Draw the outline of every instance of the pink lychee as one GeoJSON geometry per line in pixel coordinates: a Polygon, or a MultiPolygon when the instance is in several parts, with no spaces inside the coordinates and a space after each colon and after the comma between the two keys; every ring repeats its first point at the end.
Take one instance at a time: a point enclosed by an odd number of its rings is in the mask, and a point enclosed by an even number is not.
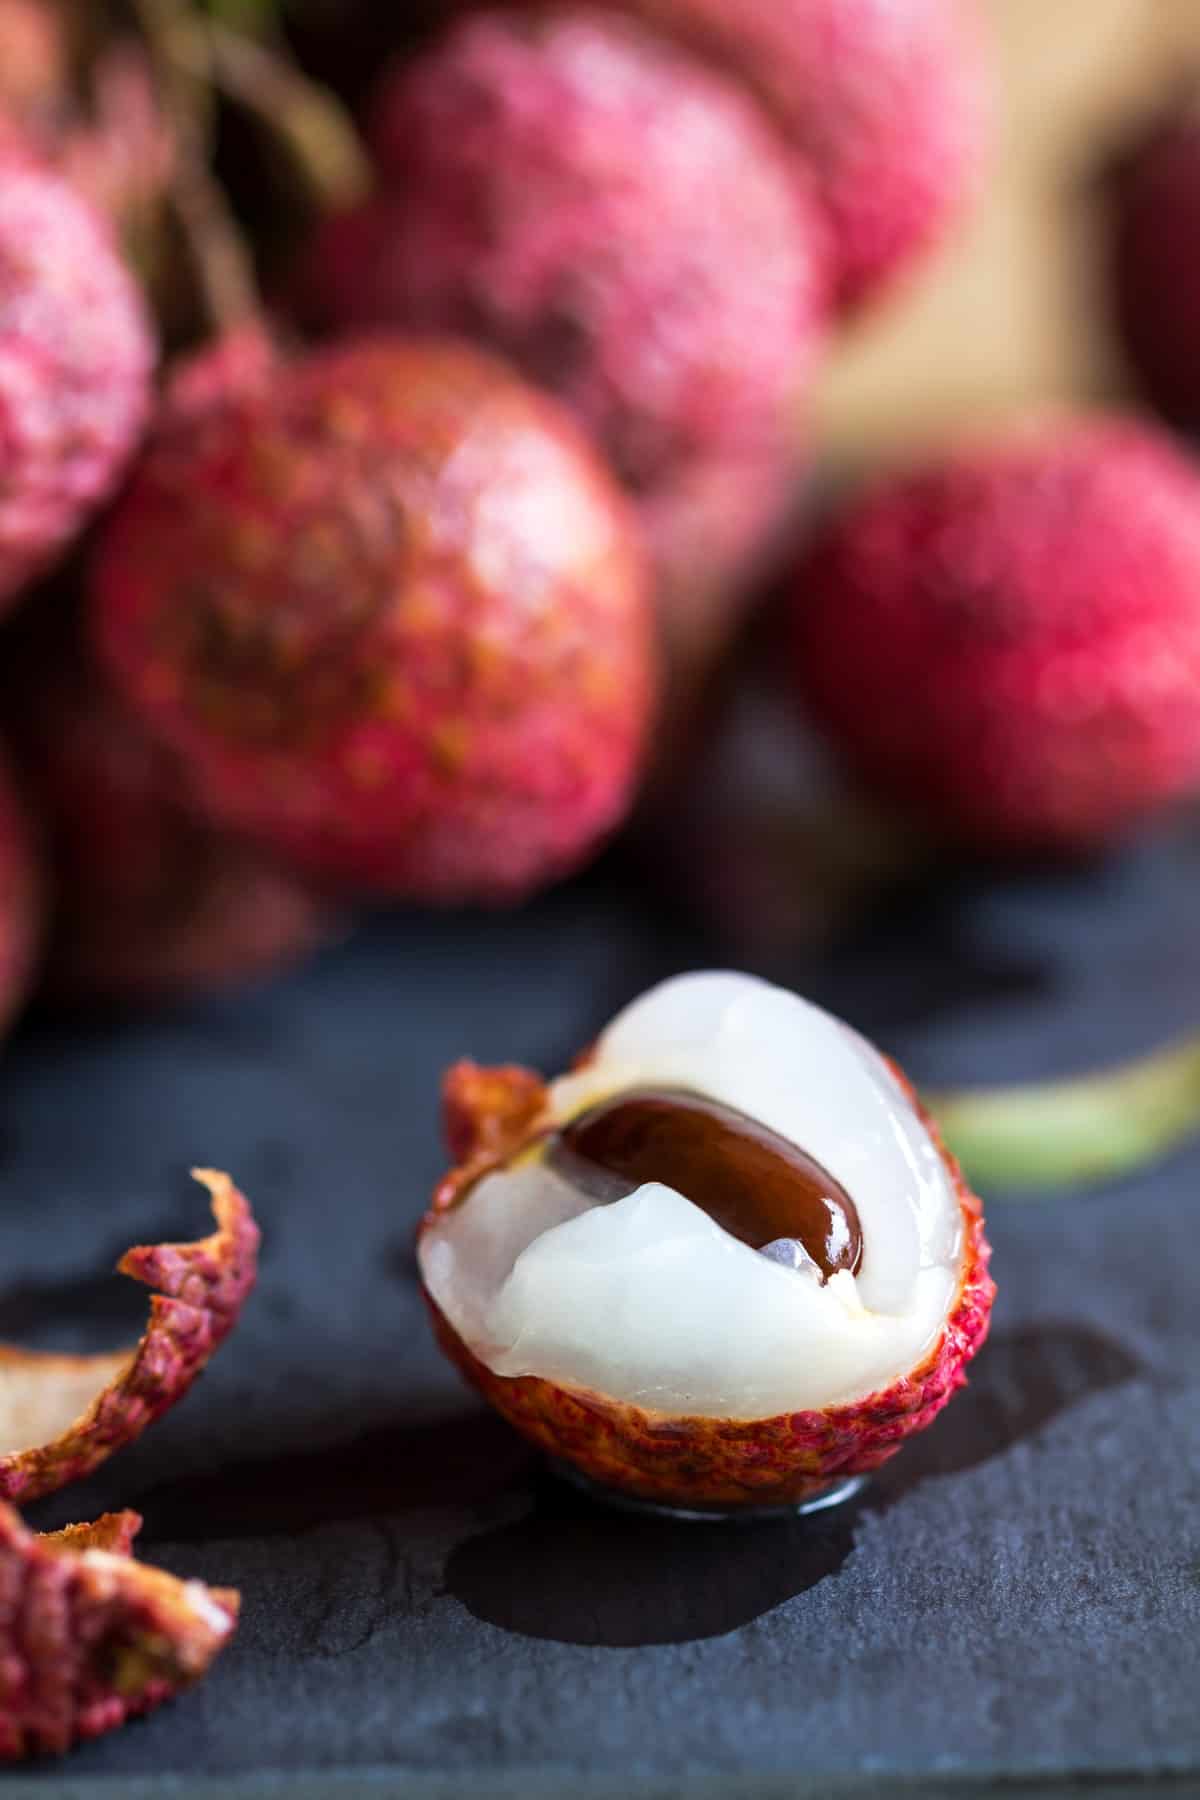
{"type": "Polygon", "coordinates": [[[573,867],[621,819],[637,775],[654,692],[652,625],[638,537],[613,480],[560,410],[491,358],[456,344],[377,338],[283,364],[264,391],[207,413],[193,438],[174,430],[153,446],[99,542],[91,601],[92,634],[118,687],[154,733],[181,757],[209,814],[331,886],[438,901],[511,899],[573,867]]]}
{"type": "Polygon", "coordinates": [[[103,223],[60,177],[7,154],[0,162],[0,602],[6,604],[61,551],[114,486],[140,436],[146,417],[154,354],[150,331],[135,283],[120,260],[103,223]]]}
{"type": "Polygon", "coordinates": [[[879,792],[934,828],[989,852],[1071,852],[1103,844],[1200,783],[1200,471],[1165,434],[1131,419],[1098,417],[1053,422],[944,455],[905,473],[886,476],[832,520],[794,577],[793,669],[796,687],[853,767],[879,792]]]}
{"type": "Polygon", "coordinates": [[[635,502],[652,551],[668,630],[684,643],[717,635],[744,573],[786,507],[799,458],[800,406],[820,348],[824,253],[815,216],[792,180],[784,154],[752,102],[695,58],[639,27],[589,11],[568,10],[542,17],[488,13],[463,21],[430,49],[386,78],[374,106],[374,136],[386,180],[383,194],[332,224],[313,257],[314,281],[325,316],[342,325],[389,323],[461,333],[497,348],[569,406],[607,455],[635,502]]]}
{"type": "MultiPolygon", "coordinates": [[[[833,296],[843,312],[875,297],[943,239],[979,189],[988,132],[989,103],[986,50],[973,0],[608,0],[609,4],[699,52],[758,96],[784,138],[806,196],[813,191],[827,222],[833,296]]],[[[536,8],[547,0],[525,0],[536,8]]]]}

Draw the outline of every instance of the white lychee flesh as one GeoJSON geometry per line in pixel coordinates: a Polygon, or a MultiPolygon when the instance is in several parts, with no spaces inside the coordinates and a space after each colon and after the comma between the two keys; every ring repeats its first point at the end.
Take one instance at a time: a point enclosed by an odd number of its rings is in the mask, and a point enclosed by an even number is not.
{"type": "Polygon", "coordinates": [[[655,1411],[720,1418],[763,1418],[860,1400],[914,1370],[934,1345],[955,1301],[961,1271],[962,1219],[953,1182],[913,1104],[876,1051],[845,1024],[797,996],[746,975],[708,971],[668,980],[633,1003],[603,1033],[587,1066],[550,1088],[552,1120],[561,1124],[620,1092],[648,1087],[685,1089],[748,1115],[814,1157],[848,1191],[859,1213],[863,1242],[861,1268],[821,1281],[814,1265],[765,1256],[725,1231],[685,1195],[654,1181],[616,1199],[581,1187],[534,1154],[484,1178],[421,1239],[420,1267],[433,1300],[474,1355],[501,1377],[534,1376],[655,1411]]]}

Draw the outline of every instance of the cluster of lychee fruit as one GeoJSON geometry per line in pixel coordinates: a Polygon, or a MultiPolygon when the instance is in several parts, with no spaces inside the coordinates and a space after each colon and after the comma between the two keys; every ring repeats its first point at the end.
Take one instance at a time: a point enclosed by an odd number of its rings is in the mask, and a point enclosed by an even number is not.
{"type": "MultiPolygon", "coordinates": [[[[970,0],[607,0],[607,4],[448,5],[439,30],[385,71],[364,111],[378,179],[365,201],[318,224],[280,290],[287,325],[245,311],[158,378],[155,328],[116,239],[123,206],[80,187],[98,129],[67,101],[44,0],[6,0],[0,22],[17,46],[0,93],[0,602],[41,589],[8,629],[5,718],[19,767],[7,805],[3,998],[11,1011],[28,985],[45,912],[50,984],[66,994],[151,996],[272,965],[313,945],[351,901],[513,902],[580,865],[623,821],[650,759],[687,742],[682,727],[795,507],[809,446],[805,405],[835,329],[943,236],[978,182],[986,114],[983,50],[970,0]],[[63,576],[61,563],[86,526],[91,538],[63,576]]],[[[897,813],[990,853],[1099,845],[1200,781],[1200,481],[1184,451],[1147,423],[1058,418],[885,478],[820,530],[788,580],[786,684],[863,784],[897,813]]],[[[155,169],[167,191],[189,148],[166,111],[155,169]]]]}
{"type": "MultiPolygon", "coordinates": [[[[5,1000],[11,1010],[30,983],[42,914],[53,922],[43,953],[50,985],[66,995],[150,996],[267,966],[314,943],[347,899],[510,902],[574,868],[619,825],[635,793],[662,704],[678,707],[728,636],[751,572],[791,508],[804,452],[803,409],[832,319],[877,292],[945,230],[975,182],[983,115],[980,47],[964,0],[921,0],[900,15],[877,0],[817,0],[735,14],[722,4],[458,8],[423,52],[388,71],[369,110],[379,186],[363,207],[328,221],[305,256],[290,328],[244,313],[162,379],[150,312],[119,248],[128,182],[92,179],[120,169],[168,192],[195,147],[154,89],[156,43],[106,53],[88,111],[68,74],[73,47],[48,0],[4,0],[0,29],[11,50],[0,85],[0,600],[41,588],[9,633],[4,710],[17,766],[6,830],[5,1000]],[[95,97],[124,71],[123,137],[95,97]],[[298,343],[295,325],[316,320],[326,341],[298,343]],[[63,575],[60,565],[86,526],[91,538],[63,575]],[[148,125],[133,156],[126,135],[136,114],[148,125]]],[[[182,223],[194,222],[196,170],[191,167],[182,223]]]]}

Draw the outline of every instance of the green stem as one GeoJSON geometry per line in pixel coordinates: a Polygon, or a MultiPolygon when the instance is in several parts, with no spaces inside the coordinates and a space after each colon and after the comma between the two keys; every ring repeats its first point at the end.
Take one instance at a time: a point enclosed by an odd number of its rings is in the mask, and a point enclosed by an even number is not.
{"type": "Polygon", "coordinates": [[[291,60],[215,20],[209,25],[207,49],[213,82],[228,96],[250,112],[284,149],[318,206],[326,211],[344,208],[365,197],[372,180],[367,153],[348,113],[329,91],[307,78],[291,60]]]}
{"type": "Polygon", "coordinates": [[[210,324],[216,332],[227,331],[260,317],[260,301],[251,255],[223,190],[212,174],[209,159],[210,92],[189,51],[194,21],[184,0],[135,0],[144,38],[157,69],[176,135],[176,159],[170,197],[194,267],[210,324]]]}
{"type": "Polygon", "coordinates": [[[1070,1079],[990,1089],[926,1094],[923,1098],[972,1182],[983,1187],[1032,1191],[1092,1185],[1115,1179],[1159,1158],[1200,1131],[1200,1038],[1198,1034],[1137,1061],[1070,1079]]]}

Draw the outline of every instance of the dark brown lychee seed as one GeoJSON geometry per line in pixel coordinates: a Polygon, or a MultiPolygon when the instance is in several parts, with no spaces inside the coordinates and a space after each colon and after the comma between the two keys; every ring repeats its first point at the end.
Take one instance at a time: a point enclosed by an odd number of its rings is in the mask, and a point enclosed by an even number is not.
{"type": "Polygon", "coordinates": [[[573,1156],[634,1183],[659,1181],[677,1190],[707,1213],[720,1227],[758,1251],[781,1240],[799,1240],[825,1279],[842,1270],[857,1272],[862,1258],[862,1233],[856,1207],[846,1190],[810,1156],[757,1121],[731,1108],[686,1091],[643,1089],[624,1093],[581,1114],[562,1130],[558,1142],[573,1156]]]}

